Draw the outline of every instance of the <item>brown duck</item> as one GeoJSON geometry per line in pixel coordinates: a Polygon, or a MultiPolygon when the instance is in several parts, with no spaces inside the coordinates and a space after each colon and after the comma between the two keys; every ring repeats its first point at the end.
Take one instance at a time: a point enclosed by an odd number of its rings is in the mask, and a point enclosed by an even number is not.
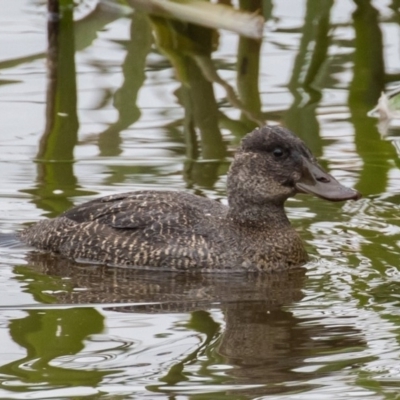
{"type": "Polygon", "coordinates": [[[116,266],[132,266],[178,270],[257,270],[270,271],[287,269],[300,266],[309,260],[298,233],[292,228],[284,210],[284,202],[298,193],[307,193],[332,201],[339,201],[360,198],[360,194],[354,190],[343,186],[321,168],[310,151],[302,141],[285,128],[267,126],[256,130],[244,137],[231,165],[227,180],[228,206],[212,200],[187,193],[167,191],[138,191],[103,197],[77,206],[53,219],[41,221],[21,232],[20,237],[24,242],[37,248],[58,253],[71,259],[116,266]]]}

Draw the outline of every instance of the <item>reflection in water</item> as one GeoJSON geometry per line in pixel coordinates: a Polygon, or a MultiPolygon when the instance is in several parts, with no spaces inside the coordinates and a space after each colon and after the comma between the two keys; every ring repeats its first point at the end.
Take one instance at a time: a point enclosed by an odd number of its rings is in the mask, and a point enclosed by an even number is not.
{"type": "Polygon", "coordinates": [[[302,299],[301,289],[305,278],[305,272],[302,268],[289,273],[250,275],[239,273],[181,273],[141,270],[129,268],[113,268],[81,264],[77,264],[53,254],[33,252],[29,254],[29,262],[35,270],[41,274],[68,278],[68,287],[60,293],[53,293],[58,302],[65,304],[101,304],[116,303],[157,302],[144,308],[148,311],[165,311],[180,312],[188,310],[200,309],[211,306],[215,302],[248,301],[263,301],[267,307],[276,307],[302,299]]]}
{"type": "Polygon", "coordinates": [[[159,17],[151,17],[152,24],[156,37],[158,48],[165,54],[176,69],[181,86],[177,93],[178,100],[184,110],[183,133],[186,149],[186,160],[184,168],[184,178],[190,188],[195,184],[212,188],[219,177],[219,165],[226,155],[226,147],[219,126],[219,113],[212,82],[206,78],[205,74],[196,59],[207,60],[212,69],[211,54],[215,47],[215,39],[218,32],[202,27],[164,19],[159,17]]]}
{"type": "MultiPolygon", "coordinates": [[[[279,307],[265,307],[264,302],[238,302],[229,305],[223,309],[227,326],[219,344],[218,352],[225,357],[225,362],[234,368],[229,372],[237,384],[244,384],[264,383],[268,385],[268,389],[262,388],[250,390],[252,394],[285,393],[309,388],[313,385],[310,381],[324,374],[319,368],[324,363],[318,360],[319,356],[342,351],[349,351],[349,348],[356,348],[360,351],[366,347],[366,343],[358,330],[348,326],[326,326],[318,324],[318,318],[307,320],[297,318],[291,312],[279,307]],[[283,382],[292,382],[291,386],[285,387],[281,386],[283,382]]],[[[352,361],[343,359],[344,363],[352,364],[352,361]]]]}
{"type": "Polygon", "coordinates": [[[102,331],[104,317],[96,310],[88,308],[84,310],[71,309],[42,311],[38,310],[28,311],[26,317],[19,319],[14,319],[9,326],[10,333],[15,343],[27,350],[25,357],[0,366],[0,382],[8,382],[11,376],[13,383],[6,388],[11,391],[20,391],[22,386],[26,390],[38,390],[41,386],[44,390],[51,383],[52,387],[67,388],[74,386],[78,387],[82,385],[97,386],[105,376],[112,372],[102,370],[71,368],[66,368],[61,365],[57,365],[56,359],[65,356],[78,353],[85,348],[85,341],[92,335],[102,331]]]}
{"type": "MultiPolygon", "coordinates": [[[[242,110],[241,119],[246,125],[247,129],[250,131],[254,129],[254,122],[258,120],[262,122],[261,109],[261,102],[259,90],[259,76],[261,41],[248,38],[241,36],[239,39],[237,62],[237,87],[239,96],[246,110],[251,110],[251,114],[247,113],[242,110]],[[248,117],[255,116],[252,118],[248,117]]],[[[261,0],[255,0],[249,1],[245,0],[241,0],[239,6],[247,11],[256,12],[262,9],[263,5],[261,0]]],[[[271,3],[269,1],[265,3],[271,3]]]]}
{"type": "Polygon", "coordinates": [[[78,139],[77,92],[76,83],[73,14],[73,0],[67,0],[61,6],[57,0],[50,0],[48,4],[49,17],[48,22],[48,49],[47,58],[48,74],[46,104],[46,124],[44,132],[40,140],[39,148],[36,159],[38,175],[36,188],[24,191],[35,195],[33,202],[37,203],[39,207],[49,212],[49,216],[55,216],[66,209],[72,206],[72,202],[67,197],[78,193],[77,186],[77,180],[73,173],[74,149],[78,139]]]}
{"type": "MultiPolygon", "coordinates": [[[[189,366],[195,364],[199,366],[198,374],[212,380],[232,385],[244,385],[242,393],[253,394],[285,392],[302,389],[308,385],[303,382],[321,374],[318,367],[307,370],[305,362],[311,355],[318,366],[318,356],[348,348],[364,348],[365,344],[358,331],[348,325],[325,326],[317,319],[301,319],[285,308],[303,297],[302,290],[305,280],[305,270],[301,269],[289,273],[236,275],[226,274],[191,274],[165,273],[75,264],[48,254],[30,253],[30,267],[19,268],[21,282],[26,280],[30,292],[36,293],[37,300],[77,305],[102,304],[105,310],[129,313],[164,313],[191,312],[191,318],[185,326],[187,330],[206,335],[196,349],[178,357],[179,361],[172,363],[167,373],[158,378],[159,382],[147,386],[150,391],[163,392],[165,383],[175,385],[190,378],[186,371],[189,366]],[[223,328],[206,310],[220,308],[223,313],[225,322],[223,328]],[[216,363],[232,367],[222,377],[209,367],[216,363]],[[49,294],[49,285],[40,286],[39,282],[47,279],[51,277],[53,290],[49,294]],[[294,382],[289,387],[281,386],[286,382],[294,382]],[[30,279],[34,273],[35,279],[30,279]]],[[[28,356],[2,368],[2,372],[6,374],[10,368],[22,371],[22,364],[29,364],[32,370],[17,374],[23,381],[40,383],[39,374],[56,358],[66,354],[78,354],[82,349],[82,341],[104,330],[103,320],[96,310],[86,307],[80,308],[47,310],[45,314],[30,310],[27,317],[13,322],[9,329],[15,341],[28,350],[28,356]],[[38,339],[46,336],[46,343],[54,343],[55,350],[47,351],[44,343],[38,344],[30,332],[38,330],[38,339]]],[[[75,371],[76,377],[83,384],[90,385],[92,379],[100,379],[102,375],[111,372],[98,370],[98,375],[85,378],[83,372],[75,371]]],[[[61,384],[70,371],[66,369],[64,378],[50,375],[49,381],[61,384]]],[[[51,367],[55,374],[59,373],[59,368],[51,367]]]]}
{"type": "Polygon", "coordinates": [[[144,82],[145,78],[145,74],[146,58],[151,48],[152,40],[150,25],[146,16],[136,11],[132,16],[130,34],[130,39],[126,44],[126,49],[127,53],[122,68],[122,72],[124,77],[124,81],[121,87],[115,93],[114,105],[119,115],[117,121],[109,126],[105,131],[100,133],[98,143],[101,156],[118,156],[122,151],[120,133],[136,122],[140,118],[141,112],[137,105],[137,99],[138,93],[144,82]]]}
{"type": "MultiPolygon", "coordinates": [[[[367,195],[381,193],[387,190],[389,175],[393,162],[399,163],[395,150],[388,141],[382,140],[376,128],[376,121],[365,116],[377,101],[384,89],[385,73],[383,55],[382,34],[379,24],[379,14],[369,1],[356,1],[357,8],[353,15],[356,35],[355,39],[356,43],[354,62],[354,77],[350,86],[349,97],[349,106],[355,131],[355,140],[357,151],[363,162],[363,167],[356,187],[367,195]]],[[[389,214],[383,216],[379,202],[371,203],[367,201],[356,217],[361,222],[354,228],[367,239],[363,245],[362,253],[374,261],[374,267],[381,271],[385,268],[379,259],[371,254],[376,251],[377,243],[390,247],[394,241],[392,236],[380,235],[371,244],[369,237],[371,230],[375,236],[378,231],[387,230],[387,224],[383,221],[388,221],[389,214]],[[374,216],[368,215],[372,205],[374,212],[374,216]],[[383,218],[376,219],[381,214],[383,218]],[[364,230],[367,225],[369,230],[364,230]]],[[[389,251],[385,257],[388,261],[392,257],[389,251]]]]}
{"type": "Polygon", "coordinates": [[[354,21],[356,45],[354,59],[354,75],[349,89],[349,106],[355,131],[355,141],[358,153],[364,162],[357,185],[357,190],[362,190],[365,195],[383,192],[387,186],[390,167],[389,159],[397,159],[396,154],[390,143],[382,140],[375,126],[377,121],[367,117],[368,111],[375,105],[383,90],[385,77],[382,40],[382,34],[379,24],[379,14],[369,1],[356,1],[357,8],[353,15],[354,21]],[[379,154],[390,154],[390,157],[381,158],[379,154]],[[369,184],[373,181],[374,185],[369,184]]]}
{"type": "Polygon", "coordinates": [[[70,202],[63,196],[62,207],[60,210],[59,198],[54,202],[54,191],[67,186],[69,195],[76,191],[77,180],[73,173],[73,153],[77,140],[78,124],[76,82],[73,17],[73,9],[70,2],[60,9],[59,2],[53,0],[48,2],[49,9],[48,32],[48,51],[47,55],[48,69],[48,79],[46,105],[46,127],[40,142],[37,157],[38,165],[38,188],[32,192],[44,200],[42,206],[53,215],[58,213],[67,206],[71,206],[70,202]],[[60,18],[60,11],[64,14],[60,18]]]}
{"type": "Polygon", "coordinates": [[[318,84],[318,79],[322,69],[327,60],[330,42],[331,41],[329,31],[330,27],[329,20],[331,9],[333,4],[333,0],[323,0],[316,2],[309,0],[307,3],[307,11],[305,15],[305,21],[302,31],[301,41],[296,58],[290,81],[288,86],[290,90],[294,100],[291,106],[285,113],[285,121],[288,127],[296,132],[305,142],[310,144],[310,148],[316,156],[322,156],[322,146],[316,112],[316,109],[321,99],[322,94],[318,84]]]}

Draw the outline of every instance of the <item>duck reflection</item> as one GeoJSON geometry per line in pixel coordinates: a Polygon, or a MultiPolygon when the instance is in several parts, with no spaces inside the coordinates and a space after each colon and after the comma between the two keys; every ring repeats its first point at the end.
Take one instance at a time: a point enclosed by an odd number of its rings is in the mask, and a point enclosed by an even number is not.
{"type": "MultiPolygon", "coordinates": [[[[188,355],[174,366],[184,372],[187,362],[205,363],[202,373],[212,376],[214,370],[208,370],[207,365],[217,362],[230,365],[228,380],[236,385],[262,385],[262,387],[248,389],[252,394],[300,389],[305,384],[278,389],[275,384],[293,381],[307,381],[317,375],[319,368],[310,368],[311,364],[305,361],[311,354],[315,357],[332,352],[342,351],[347,348],[365,347],[365,343],[359,332],[349,325],[325,327],[318,316],[313,320],[296,317],[288,307],[303,298],[303,289],[306,279],[306,271],[302,269],[276,274],[199,274],[159,272],[77,264],[67,260],[61,260],[50,254],[32,253],[30,257],[30,267],[37,273],[61,278],[64,286],[53,291],[52,295],[59,304],[103,304],[105,309],[129,313],[160,313],[191,312],[191,319],[186,328],[205,334],[206,338],[200,348],[209,347],[206,352],[208,361],[198,359],[199,349],[188,355]],[[220,309],[224,316],[224,326],[212,319],[209,309],[220,309]]],[[[156,384],[151,390],[162,391],[162,384],[156,384]]],[[[164,380],[174,385],[177,381],[169,382],[168,373],[164,380]]]]}

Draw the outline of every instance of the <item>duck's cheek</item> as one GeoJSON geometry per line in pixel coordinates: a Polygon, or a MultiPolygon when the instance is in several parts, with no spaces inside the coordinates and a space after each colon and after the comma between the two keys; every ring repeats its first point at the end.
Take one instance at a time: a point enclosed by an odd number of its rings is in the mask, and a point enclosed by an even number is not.
{"type": "Polygon", "coordinates": [[[301,174],[296,172],[290,175],[283,180],[280,183],[282,187],[286,188],[286,191],[289,192],[297,193],[298,192],[296,188],[296,182],[298,182],[301,178],[301,174]]]}
{"type": "Polygon", "coordinates": [[[301,180],[302,176],[302,174],[300,172],[296,171],[292,173],[291,177],[293,184],[293,185],[300,180],[301,180]]]}

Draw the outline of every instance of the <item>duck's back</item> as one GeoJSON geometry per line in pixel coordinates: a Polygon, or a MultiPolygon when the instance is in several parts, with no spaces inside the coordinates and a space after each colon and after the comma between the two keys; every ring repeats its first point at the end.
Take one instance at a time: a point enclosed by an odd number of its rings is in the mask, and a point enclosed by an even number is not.
{"type": "Polygon", "coordinates": [[[104,197],[85,203],[66,212],[54,219],[41,221],[21,233],[21,238],[30,245],[62,254],[69,258],[87,260],[113,265],[128,265],[160,267],[175,269],[200,268],[204,269],[221,262],[218,255],[224,253],[224,249],[230,242],[221,237],[228,208],[217,201],[186,193],[161,191],[139,191],[104,197]]]}

